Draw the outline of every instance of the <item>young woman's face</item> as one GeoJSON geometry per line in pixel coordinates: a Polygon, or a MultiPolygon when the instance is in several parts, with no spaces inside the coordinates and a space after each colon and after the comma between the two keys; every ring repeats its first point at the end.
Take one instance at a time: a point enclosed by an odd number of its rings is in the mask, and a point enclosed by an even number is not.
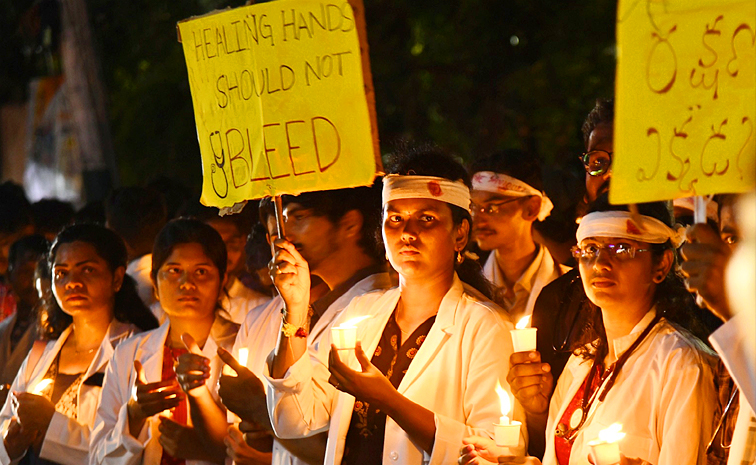
{"type": "Polygon", "coordinates": [[[453,272],[455,255],[456,251],[464,249],[469,231],[469,223],[464,221],[459,225],[454,225],[451,208],[446,203],[431,199],[403,199],[389,202],[384,208],[383,217],[383,237],[391,265],[403,278],[419,278],[453,272]]]}
{"type": "Polygon", "coordinates": [[[656,287],[655,279],[666,274],[655,261],[650,244],[621,238],[592,237],[584,240],[579,244],[582,250],[598,251],[597,255],[592,259],[579,258],[579,269],[586,295],[594,304],[603,309],[624,308],[633,308],[640,306],[651,305],[656,287]],[[611,245],[618,247],[631,247],[635,249],[634,257],[622,257],[621,253],[615,256],[605,247],[611,245]]]}
{"type": "Polygon", "coordinates": [[[72,316],[80,312],[105,311],[112,312],[116,293],[121,287],[125,271],[125,267],[120,267],[112,272],[107,262],[98,255],[94,246],[86,242],[76,241],[63,244],[58,247],[52,269],[52,282],[53,292],[59,305],[64,312],[72,316]]]}
{"type": "Polygon", "coordinates": [[[223,278],[214,263],[205,253],[201,245],[197,243],[186,243],[174,246],[172,252],[159,269],[156,278],[156,286],[158,298],[162,307],[170,318],[202,319],[211,318],[214,314],[223,282],[223,278]]]}

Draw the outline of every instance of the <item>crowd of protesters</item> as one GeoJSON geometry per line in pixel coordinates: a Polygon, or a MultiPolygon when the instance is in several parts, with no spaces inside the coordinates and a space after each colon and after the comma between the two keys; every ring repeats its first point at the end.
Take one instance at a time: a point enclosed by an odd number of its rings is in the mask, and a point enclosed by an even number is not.
{"type": "Polygon", "coordinates": [[[0,464],[430,464],[542,463],[552,465],[604,463],[591,446],[611,424],[622,424],[620,464],[753,464],[756,456],[756,211],[754,194],[721,194],[709,202],[708,223],[692,224],[690,199],[632,205],[610,205],[608,198],[613,152],[613,103],[599,99],[583,125],[585,186],[578,198],[549,199],[538,157],[515,149],[479,157],[468,167],[434,146],[403,147],[391,154],[385,173],[373,186],[282,196],[281,237],[273,200],[252,201],[238,214],[227,216],[161,184],[115,189],[105,201],[76,210],[66,202],[45,200],[29,204],[22,187],[6,181],[0,189],[0,464]],[[537,330],[536,350],[517,351],[509,332],[520,322],[537,330]],[[519,437],[504,446],[495,439],[495,427],[503,418],[521,423],[519,437]],[[356,344],[344,347],[332,328],[355,328],[356,344]],[[554,207],[569,205],[568,221],[554,228],[554,207]]]}

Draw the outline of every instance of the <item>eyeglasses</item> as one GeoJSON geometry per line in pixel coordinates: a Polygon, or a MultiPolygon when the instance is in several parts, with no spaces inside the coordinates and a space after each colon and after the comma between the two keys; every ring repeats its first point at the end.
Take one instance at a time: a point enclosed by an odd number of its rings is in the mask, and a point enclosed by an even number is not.
{"type": "Polygon", "coordinates": [[[608,172],[611,166],[613,152],[610,152],[602,150],[594,150],[589,152],[588,152],[581,155],[580,159],[584,165],[587,173],[592,176],[601,176],[608,172]]]}
{"type": "Polygon", "coordinates": [[[652,249],[641,249],[626,243],[610,244],[603,245],[589,244],[582,247],[574,246],[570,249],[574,258],[586,261],[594,260],[598,255],[601,250],[609,254],[609,257],[622,261],[633,259],[637,253],[648,252],[652,249]]]}
{"type": "Polygon", "coordinates": [[[524,197],[517,197],[500,202],[495,203],[491,203],[486,206],[478,205],[474,203],[471,204],[471,210],[473,215],[485,214],[489,215],[494,216],[501,214],[501,208],[505,205],[509,203],[517,201],[528,197],[530,196],[524,197]]]}

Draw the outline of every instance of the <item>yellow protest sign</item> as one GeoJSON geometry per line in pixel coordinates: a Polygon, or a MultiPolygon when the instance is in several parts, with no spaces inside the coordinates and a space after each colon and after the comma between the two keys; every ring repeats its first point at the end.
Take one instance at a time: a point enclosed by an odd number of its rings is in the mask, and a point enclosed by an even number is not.
{"type": "Polygon", "coordinates": [[[203,167],[202,204],[226,208],[244,200],[274,195],[369,185],[376,174],[377,144],[366,93],[371,84],[364,77],[358,30],[360,20],[349,3],[312,0],[280,0],[216,13],[179,22],[178,27],[186,61],[203,167]]]}
{"type": "Polygon", "coordinates": [[[754,187],[756,150],[756,2],[752,0],[621,0],[618,9],[617,35],[618,59],[616,88],[613,172],[609,199],[613,203],[643,202],[706,194],[744,192],[754,187]]]}

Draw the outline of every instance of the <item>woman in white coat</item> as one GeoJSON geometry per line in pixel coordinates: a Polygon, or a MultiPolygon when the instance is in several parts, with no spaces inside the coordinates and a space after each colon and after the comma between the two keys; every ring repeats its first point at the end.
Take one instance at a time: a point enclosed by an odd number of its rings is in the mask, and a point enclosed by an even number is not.
{"type": "Polygon", "coordinates": [[[223,463],[225,458],[224,438],[227,427],[226,414],[217,397],[216,387],[222,366],[216,352],[219,347],[231,349],[239,327],[218,315],[219,301],[226,274],[226,250],[220,235],[211,227],[197,220],[180,219],[169,222],[157,236],[152,255],[152,277],[158,299],[168,318],[158,329],[138,335],[124,342],[115,353],[106,373],[102,397],[92,437],[91,464],[223,463]]]}
{"type": "MultiPolygon", "coordinates": [[[[638,214],[631,214],[625,206],[610,206],[605,197],[599,198],[581,222],[577,232],[578,247],[573,248],[588,301],[584,308],[591,322],[567,363],[549,403],[551,381],[547,364],[541,364],[538,352],[513,354],[509,378],[513,391],[528,413],[528,419],[545,423],[546,447],[544,465],[589,464],[590,441],[599,438],[599,432],[617,422],[625,434],[619,445],[625,463],[647,463],[655,465],[702,464],[706,461],[705,449],[711,433],[716,397],[713,376],[715,358],[712,352],[686,329],[698,330],[691,297],[676,274],[670,271],[674,263],[674,248],[680,245],[682,234],[672,228],[672,217],[666,203],[638,204],[638,214]]],[[[484,463],[504,454],[487,441],[471,437],[462,451],[460,463],[484,463]]],[[[517,463],[502,457],[500,461],[517,463]]],[[[536,463],[531,457],[527,463],[536,463]]]]}
{"type": "Polygon", "coordinates": [[[357,325],[359,343],[355,350],[335,350],[329,333],[308,358],[306,341],[309,277],[306,264],[293,244],[278,239],[270,270],[285,304],[279,344],[269,363],[268,389],[269,411],[276,434],[283,438],[302,437],[329,429],[325,464],[449,463],[456,461],[459,443],[464,436],[475,433],[490,435],[501,414],[495,386],[507,373],[511,342],[501,309],[480,294],[489,290],[478,266],[463,259],[471,226],[469,178],[462,165],[435,151],[423,151],[396,158],[391,174],[383,180],[383,237],[390,262],[399,275],[399,287],[386,291],[376,291],[354,299],[335,324],[360,316],[368,318],[357,325]]]}
{"type": "Polygon", "coordinates": [[[115,348],[121,341],[141,329],[153,329],[158,323],[139,298],[133,281],[125,275],[127,252],[123,241],[112,231],[97,225],[75,225],[66,228],[57,236],[49,254],[53,294],[43,306],[38,320],[38,331],[47,342],[37,342],[20,368],[11,388],[12,392],[0,413],[3,441],[0,451],[0,463],[47,463],[80,464],[88,461],[90,433],[99,401],[104,371],[115,348]]]}

